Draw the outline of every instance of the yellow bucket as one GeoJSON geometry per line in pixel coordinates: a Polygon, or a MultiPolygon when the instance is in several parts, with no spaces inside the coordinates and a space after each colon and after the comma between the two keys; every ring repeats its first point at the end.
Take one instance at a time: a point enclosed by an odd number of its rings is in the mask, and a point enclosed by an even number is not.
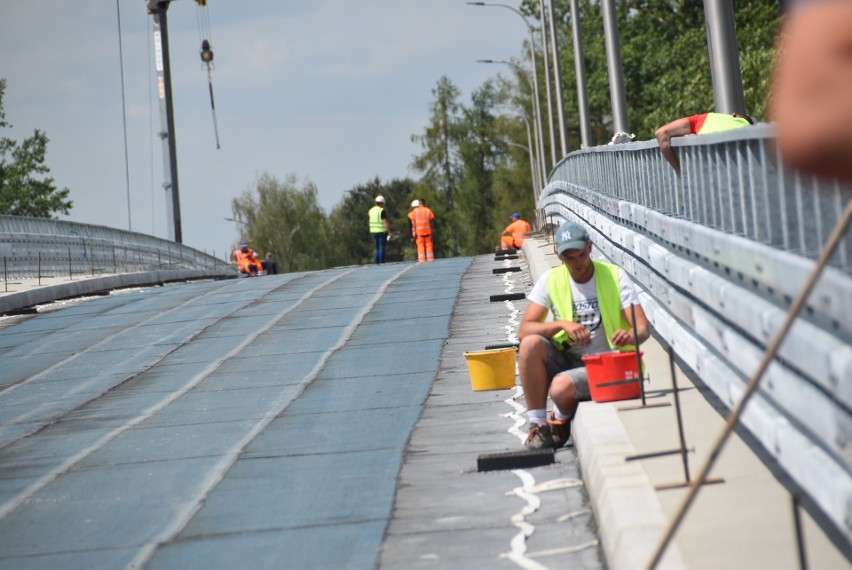
{"type": "Polygon", "coordinates": [[[473,391],[500,390],[509,389],[515,386],[515,357],[517,348],[508,348],[494,349],[476,352],[464,352],[466,360],[473,391]]]}

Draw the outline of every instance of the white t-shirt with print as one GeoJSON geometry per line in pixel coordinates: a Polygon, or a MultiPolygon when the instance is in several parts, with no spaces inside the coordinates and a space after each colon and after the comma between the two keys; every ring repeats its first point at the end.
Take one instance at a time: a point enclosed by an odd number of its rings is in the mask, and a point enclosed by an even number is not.
{"type": "MultiPolygon", "coordinates": [[[[611,351],[604,331],[597,294],[595,275],[586,283],[575,283],[569,272],[569,280],[572,291],[572,300],[574,316],[573,320],[583,325],[589,333],[592,341],[588,346],[571,345],[570,352],[579,355],[594,354],[611,351]]],[[[543,274],[537,281],[526,297],[529,301],[548,308],[553,315],[553,321],[562,319],[550,298],[547,285],[547,274],[543,274]]],[[[631,304],[638,304],[638,297],[634,285],[624,271],[619,270],[618,274],[621,302],[621,306],[629,313],[631,304]]]]}

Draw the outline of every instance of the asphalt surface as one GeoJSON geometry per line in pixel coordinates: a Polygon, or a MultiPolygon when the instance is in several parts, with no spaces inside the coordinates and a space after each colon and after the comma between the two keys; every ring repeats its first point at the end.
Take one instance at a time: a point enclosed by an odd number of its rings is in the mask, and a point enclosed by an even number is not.
{"type": "Polygon", "coordinates": [[[355,267],[308,273],[164,286],[103,297],[4,322],[0,340],[0,568],[230,568],[515,567],[538,568],[526,545],[559,566],[570,556],[589,568],[602,568],[591,516],[571,451],[560,452],[560,462],[533,476],[510,472],[476,474],[477,453],[520,444],[517,436],[508,432],[511,391],[473,393],[461,354],[492,338],[506,339],[511,314],[504,303],[489,304],[487,293],[506,287],[504,277],[492,274],[492,256],[413,264],[355,267]],[[529,506],[546,495],[537,510],[529,506]]]}
{"type": "Polygon", "coordinates": [[[424,271],[413,265],[338,269],[332,271],[167,287],[95,300],[37,317],[0,332],[3,422],[0,431],[0,565],[12,568],[41,567],[282,567],[371,567],[386,526],[402,452],[434,376],[461,275],[470,260],[452,260],[424,271]],[[401,310],[419,326],[399,327],[401,310]]]}
{"type": "Polygon", "coordinates": [[[384,569],[432,568],[559,568],[597,569],[605,567],[589,500],[573,447],[559,450],[552,465],[523,469],[477,472],[478,455],[519,449],[526,437],[524,407],[521,389],[474,392],[463,354],[516,341],[516,330],[527,300],[490,302],[491,295],[528,291],[532,283],[524,259],[494,261],[493,256],[479,256],[466,273],[451,322],[450,335],[442,351],[440,369],[408,447],[400,477],[394,512],[383,547],[379,566],[384,569]],[[523,271],[494,275],[494,268],[521,267],[523,271]]]}

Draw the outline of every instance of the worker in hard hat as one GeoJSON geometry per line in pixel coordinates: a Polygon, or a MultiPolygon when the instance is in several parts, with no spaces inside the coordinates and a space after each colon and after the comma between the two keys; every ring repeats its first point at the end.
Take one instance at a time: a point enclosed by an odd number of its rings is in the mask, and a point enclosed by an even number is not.
{"type": "Polygon", "coordinates": [[[501,237],[501,242],[498,251],[501,249],[520,249],[526,236],[531,230],[530,224],[522,219],[519,213],[515,212],[510,217],[511,222],[505,229],[501,237]]]}
{"type": "Polygon", "coordinates": [[[415,231],[414,233],[415,222],[414,211],[420,204],[419,200],[416,199],[411,202],[410,209],[409,213],[407,214],[409,225],[409,234],[411,237],[411,243],[414,244],[415,242],[415,231]]]}
{"type": "Polygon", "coordinates": [[[374,260],[374,264],[381,264],[385,263],[385,253],[388,239],[392,236],[390,225],[385,209],[385,200],[383,196],[379,195],[375,197],[374,206],[368,211],[369,226],[369,230],[374,240],[375,249],[374,260]]]}
{"type": "Polygon", "coordinates": [[[425,205],[425,201],[422,198],[414,201],[417,202],[416,208],[412,202],[413,209],[409,214],[409,218],[412,222],[412,237],[416,244],[418,256],[418,263],[434,261],[434,256],[432,222],[434,219],[434,213],[425,205]]]}
{"type": "Polygon", "coordinates": [[[243,241],[239,244],[239,249],[233,249],[230,255],[230,260],[237,263],[239,272],[248,276],[255,276],[260,272],[266,269],[264,263],[257,259],[256,254],[253,249],[248,246],[247,242],[243,241]]]}

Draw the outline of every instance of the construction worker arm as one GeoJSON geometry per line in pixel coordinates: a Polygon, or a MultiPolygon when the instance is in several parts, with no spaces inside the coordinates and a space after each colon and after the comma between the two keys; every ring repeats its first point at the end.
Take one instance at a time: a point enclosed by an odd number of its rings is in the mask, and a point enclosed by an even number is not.
{"type": "Polygon", "coordinates": [[[633,311],[621,310],[630,325],[630,330],[616,330],[612,336],[612,342],[615,346],[638,345],[642,343],[650,337],[650,327],[646,316],[641,306],[638,303],[633,306],[633,311]],[[638,339],[634,337],[634,327],[638,335],[638,339]],[[632,313],[635,313],[636,320],[634,325],[632,313]]]}
{"type": "Polygon", "coordinates": [[[518,338],[522,339],[529,335],[539,335],[550,339],[559,332],[564,330],[569,336],[572,341],[581,345],[591,344],[591,338],[588,331],[582,324],[567,320],[546,321],[549,308],[530,301],[525,311],[518,330],[518,338]]]}
{"type": "Polygon", "coordinates": [[[658,142],[661,153],[671,165],[674,169],[677,175],[680,176],[680,166],[679,159],[676,152],[671,145],[671,138],[691,134],[691,128],[689,118],[682,118],[671,122],[657,129],[655,135],[658,142]]]}

